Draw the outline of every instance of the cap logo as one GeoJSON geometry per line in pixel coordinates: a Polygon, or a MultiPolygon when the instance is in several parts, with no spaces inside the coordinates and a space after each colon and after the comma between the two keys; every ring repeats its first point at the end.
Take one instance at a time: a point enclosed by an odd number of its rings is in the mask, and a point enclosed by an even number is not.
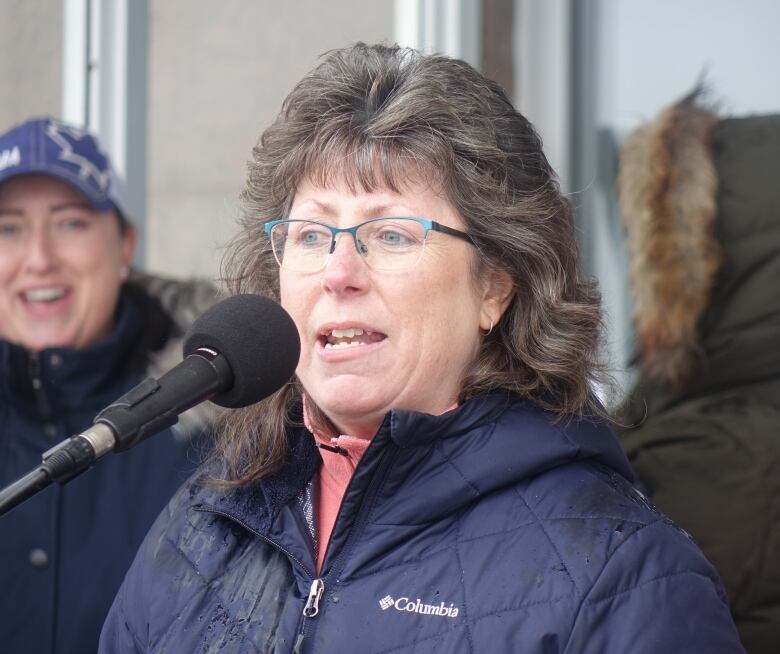
{"type": "Polygon", "coordinates": [[[66,125],[50,122],[46,128],[46,136],[60,148],[59,159],[79,168],[79,178],[84,179],[92,178],[101,190],[105,192],[110,182],[110,175],[109,170],[100,170],[91,160],[74,152],[74,142],[86,138],[90,138],[86,132],[66,125]]]}
{"type": "Polygon", "coordinates": [[[11,149],[7,149],[0,152],[0,171],[13,166],[18,166],[21,162],[21,158],[20,151],[18,146],[15,146],[11,149]]]}

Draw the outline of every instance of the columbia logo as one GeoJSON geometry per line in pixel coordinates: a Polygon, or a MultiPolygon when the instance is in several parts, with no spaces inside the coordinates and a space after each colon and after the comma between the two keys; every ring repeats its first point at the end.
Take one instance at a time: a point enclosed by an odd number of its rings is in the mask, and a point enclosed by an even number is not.
{"type": "Polygon", "coordinates": [[[411,612],[426,615],[432,615],[452,618],[456,618],[460,610],[451,603],[447,606],[443,601],[438,604],[430,604],[424,603],[419,597],[415,600],[411,600],[407,597],[401,597],[395,600],[391,595],[387,595],[378,601],[380,606],[383,611],[394,607],[397,611],[406,612],[411,612]]]}

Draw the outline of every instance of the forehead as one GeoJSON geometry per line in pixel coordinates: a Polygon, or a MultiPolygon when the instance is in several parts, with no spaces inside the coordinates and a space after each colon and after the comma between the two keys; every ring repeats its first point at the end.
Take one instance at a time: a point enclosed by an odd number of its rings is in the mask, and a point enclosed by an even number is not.
{"type": "Polygon", "coordinates": [[[0,207],[7,209],[21,209],[30,208],[42,205],[63,204],[83,204],[90,208],[91,206],[86,198],[72,186],[58,179],[43,175],[22,175],[9,179],[0,185],[0,207]]]}
{"type": "Polygon", "coordinates": [[[438,190],[425,181],[409,179],[396,186],[378,185],[367,188],[351,184],[349,179],[342,177],[330,177],[327,183],[309,178],[303,179],[297,187],[292,204],[298,207],[302,205],[314,207],[325,210],[335,209],[348,206],[363,207],[367,209],[375,208],[380,211],[387,208],[425,206],[432,204],[449,204],[448,199],[438,190]]]}
{"type": "Polygon", "coordinates": [[[443,192],[422,180],[409,180],[395,190],[386,186],[367,190],[351,187],[346,180],[333,178],[327,186],[323,186],[310,179],[304,180],[299,186],[289,212],[291,217],[330,221],[343,226],[387,216],[402,216],[427,218],[456,229],[463,229],[467,224],[458,210],[443,192]]]}

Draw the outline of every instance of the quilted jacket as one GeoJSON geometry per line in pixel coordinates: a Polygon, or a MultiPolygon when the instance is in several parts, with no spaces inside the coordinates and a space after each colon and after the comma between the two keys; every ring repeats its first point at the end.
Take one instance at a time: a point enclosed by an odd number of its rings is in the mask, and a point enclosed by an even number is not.
{"type": "MultiPolygon", "coordinates": [[[[206,414],[185,416],[176,439],[169,429],[129,451],[104,457],[95,467],[62,486],[52,485],[0,517],[0,650],[4,654],[85,654],[96,651],[101,628],[112,601],[139,546],[158,514],[196,467],[196,454],[189,436],[196,436],[206,427],[206,414]]],[[[136,276],[123,288],[116,326],[111,335],[86,349],[50,348],[33,355],[18,345],[0,340],[0,486],[4,487],[40,464],[42,453],[61,440],[89,428],[96,413],[148,376],[157,376],[181,359],[181,335],[195,316],[215,300],[216,289],[204,282],[178,282],[147,276],[136,276]]]]}
{"type": "Polygon", "coordinates": [[[216,491],[194,479],[180,490],[148,534],[114,602],[101,637],[100,652],[213,653],[457,653],[462,652],[587,653],[742,652],[718,576],[688,536],[657,511],[631,486],[629,465],[613,433],[604,425],[585,422],[554,422],[548,414],[516,398],[496,393],[471,400],[441,416],[399,411],[389,412],[358,466],[344,496],[321,571],[315,573],[312,529],[307,518],[307,489],[321,462],[311,435],[301,427],[290,430],[291,457],[278,475],[232,491],[216,491]]]}

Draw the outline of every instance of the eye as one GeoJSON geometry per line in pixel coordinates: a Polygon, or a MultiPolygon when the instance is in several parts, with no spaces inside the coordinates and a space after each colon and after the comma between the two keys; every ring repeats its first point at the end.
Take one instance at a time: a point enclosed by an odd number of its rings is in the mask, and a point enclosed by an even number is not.
{"type": "Polygon", "coordinates": [[[415,235],[408,230],[397,225],[385,225],[377,229],[373,236],[373,240],[379,244],[386,247],[395,248],[411,247],[418,244],[419,240],[415,235]]]}
{"type": "Polygon", "coordinates": [[[64,231],[73,232],[83,231],[89,229],[92,223],[91,220],[85,217],[77,216],[69,216],[58,221],[58,228],[64,231]]]}
{"type": "Polygon", "coordinates": [[[20,223],[8,220],[8,221],[0,220],[0,237],[6,238],[10,238],[18,235],[22,232],[22,227],[20,223]]]}
{"type": "Polygon", "coordinates": [[[303,224],[291,226],[287,239],[292,238],[294,244],[307,248],[325,247],[329,245],[331,240],[331,231],[324,226],[313,223],[303,223],[303,224]]]}

